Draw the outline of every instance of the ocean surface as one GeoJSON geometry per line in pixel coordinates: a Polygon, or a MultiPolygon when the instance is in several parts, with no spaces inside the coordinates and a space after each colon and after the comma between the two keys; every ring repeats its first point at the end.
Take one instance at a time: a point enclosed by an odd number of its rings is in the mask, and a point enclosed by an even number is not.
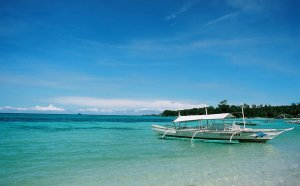
{"type": "Polygon", "coordinates": [[[274,120],[265,123],[263,119],[252,121],[259,123],[258,127],[267,128],[284,128],[295,127],[295,129],[287,132],[266,143],[249,143],[229,144],[207,143],[195,140],[192,144],[189,140],[161,140],[151,129],[151,124],[167,125],[175,118],[169,117],[147,116],[106,116],[84,115],[58,115],[36,114],[0,114],[0,186],[16,185],[29,186],[53,185],[58,186],[70,185],[101,186],[153,186],[157,185],[178,186],[256,185],[272,186],[281,185],[300,185],[300,125],[292,124],[287,124],[282,120],[274,120]]]}

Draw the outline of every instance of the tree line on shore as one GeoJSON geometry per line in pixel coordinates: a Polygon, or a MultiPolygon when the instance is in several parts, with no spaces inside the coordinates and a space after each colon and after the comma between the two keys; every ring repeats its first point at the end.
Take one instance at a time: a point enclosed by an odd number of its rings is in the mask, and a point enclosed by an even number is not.
{"type": "MultiPolygon", "coordinates": [[[[285,118],[300,117],[300,103],[296,104],[297,103],[293,103],[290,105],[277,106],[265,105],[254,105],[243,104],[245,117],[253,117],[276,118],[285,118]]],[[[217,107],[210,106],[206,108],[209,115],[210,114],[227,113],[231,113],[237,117],[241,117],[242,116],[242,112],[241,106],[233,105],[228,105],[226,100],[224,100],[219,103],[217,107]]],[[[178,111],[170,110],[166,110],[164,111],[159,115],[164,116],[178,116],[180,110],[180,115],[184,116],[185,115],[201,115],[206,113],[205,108],[192,108],[194,109],[176,110],[178,111]]]]}

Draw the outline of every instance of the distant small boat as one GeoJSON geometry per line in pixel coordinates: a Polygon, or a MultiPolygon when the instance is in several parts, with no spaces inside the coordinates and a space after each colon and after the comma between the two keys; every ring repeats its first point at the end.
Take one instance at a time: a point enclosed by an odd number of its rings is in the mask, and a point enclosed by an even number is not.
{"type": "MultiPolygon", "coordinates": [[[[255,126],[259,124],[252,122],[245,122],[245,125],[251,126],[255,126]]],[[[237,122],[234,124],[239,125],[244,125],[244,122],[237,122]]]]}

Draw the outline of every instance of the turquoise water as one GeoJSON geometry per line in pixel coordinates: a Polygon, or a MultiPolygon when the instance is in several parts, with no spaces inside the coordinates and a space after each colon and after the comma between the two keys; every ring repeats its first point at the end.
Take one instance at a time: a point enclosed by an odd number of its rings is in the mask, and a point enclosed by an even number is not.
{"type": "Polygon", "coordinates": [[[285,133],[266,143],[251,143],[229,144],[207,143],[196,141],[192,143],[187,140],[160,140],[151,129],[151,124],[168,125],[174,119],[154,116],[100,116],[78,115],[53,115],[31,114],[0,114],[0,185],[102,185],[128,185],[132,186],[171,185],[189,186],[204,185],[299,185],[300,181],[300,125],[287,124],[280,120],[275,120],[270,123],[261,122],[259,127],[268,128],[288,128],[294,126],[294,130],[285,133]]]}

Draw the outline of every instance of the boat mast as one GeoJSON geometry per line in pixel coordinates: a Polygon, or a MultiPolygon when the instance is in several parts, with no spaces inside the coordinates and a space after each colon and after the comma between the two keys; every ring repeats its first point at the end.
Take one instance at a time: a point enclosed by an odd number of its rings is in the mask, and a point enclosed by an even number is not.
{"type": "MultiPolygon", "coordinates": [[[[208,115],[207,106],[205,107],[206,115],[208,115]]],[[[208,120],[206,120],[207,126],[208,129],[208,120]]]]}
{"type": "Polygon", "coordinates": [[[241,106],[242,108],[242,115],[243,119],[244,129],[245,129],[246,122],[245,121],[244,110],[243,106],[244,107],[243,103],[241,106]]]}
{"type": "MultiPolygon", "coordinates": [[[[178,117],[180,117],[181,116],[180,111],[179,109],[178,113],[178,117]]],[[[180,122],[178,122],[178,127],[180,130],[180,122]]]]}

